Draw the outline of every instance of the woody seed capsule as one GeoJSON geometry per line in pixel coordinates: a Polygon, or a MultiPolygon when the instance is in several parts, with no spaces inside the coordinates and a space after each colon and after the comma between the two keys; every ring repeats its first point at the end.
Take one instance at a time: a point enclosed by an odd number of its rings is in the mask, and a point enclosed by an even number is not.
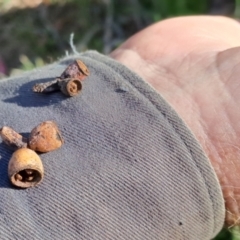
{"type": "Polygon", "coordinates": [[[70,97],[77,95],[82,89],[82,85],[80,81],[81,80],[75,79],[68,78],[70,79],[65,79],[61,81],[58,82],[58,84],[62,93],[63,93],[67,96],[71,96],[70,97]]]}
{"type": "Polygon", "coordinates": [[[21,148],[27,147],[27,139],[26,139],[21,135],[12,129],[12,128],[5,126],[0,129],[0,135],[3,140],[3,142],[7,145],[12,149],[15,150],[21,148]]]}
{"type": "Polygon", "coordinates": [[[41,160],[39,156],[32,150],[27,148],[21,148],[14,152],[9,162],[8,167],[8,175],[10,180],[12,184],[18,187],[25,188],[36,186],[38,184],[42,181],[44,173],[43,165],[41,160]]]}
{"type": "Polygon", "coordinates": [[[60,78],[60,79],[64,79],[71,78],[77,79],[81,81],[86,78],[89,74],[89,71],[86,65],[80,60],[75,60],[75,61],[68,65],[68,66],[61,75],[60,78]]]}
{"type": "Polygon", "coordinates": [[[28,144],[30,149],[31,149],[38,152],[47,152],[52,151],[61,147],[63,143],[63,138],[62,140],[61,134],[55,122],[51,121],[46,121],[44,122],[43,122],[37,126],[31,131],[28,144]]]}

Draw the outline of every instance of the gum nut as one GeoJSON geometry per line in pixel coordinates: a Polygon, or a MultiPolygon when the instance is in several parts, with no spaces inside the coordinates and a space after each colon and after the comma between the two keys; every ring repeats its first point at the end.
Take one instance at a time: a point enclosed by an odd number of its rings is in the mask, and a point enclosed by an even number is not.
{"type": "Polygon", "coordinates": [[[0,129],[0,135],[3,140],[4,143],[9,146],[12,150],[16,150],[20,148],[26,148],[27,146],[27,139],[26,139],[21,135],[12,129],[12,128],[5,126],[0,129]]]}
{"type": "Polygon", "coordinates": [[[86,65],[80,60],[76,60],[76,62],[80,70],[84,75],[88,76],[89,75],[89,71],[86,65]]]}
{"type": "Polygon", "coordinates": [[[85,79],[89,74],[89,71],[86,65],[80,60],[75,60],[75,61],[68,65],[67,67],[62,74],[61,73],[60,79],[74,78],[79,80],[81,81],[85,79]]]}
{"type": "Polygon", "coordinates": [[[79,93],[82,89],[82,85],[79,79],[69,78],[62,80],[58,82],[61,92],[65,94],[66,96],[70,96],[71,97],[76,95],[79,94],[79,93]]]}
{"type": "Polygon", "coordinates": [[[41,182],[43,178],[44,172],[43,165],[41,160],[39,156],[33,150],[26,148],[22,148],[17,150],[13,153],[13,154],[9,162],[8,167],[8,175],[11,182],[14,185],[21,188],[27,188],[35,186],[41,182]]]}
{"type": "Polygon", "coordinates": [[[33,129],[30,134],[29,141],[29,148],[35,151],[45,153],[43,152],[47,152],[55,150],[61,147],[63,143],[63,139],[62,138],[59,130],[55,122],[51,121],[45,121],[40,124],[33,129]]]}

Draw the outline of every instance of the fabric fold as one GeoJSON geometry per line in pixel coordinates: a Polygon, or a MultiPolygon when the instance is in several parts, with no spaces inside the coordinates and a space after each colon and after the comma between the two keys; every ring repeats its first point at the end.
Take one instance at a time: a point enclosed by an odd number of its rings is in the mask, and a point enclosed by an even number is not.
{"type": "Polygon", "coordinates": [[[3,232],[3,239],[10,239],[14,236],[18,239],[83,239],[87,240],[126,239],[148,240],[159,239],[176,239],[207,240],[212,238],[222,229],[225,213],[223,197],[219,183],[212,167],[196,139],[177,114],[161,96],[142,79],[126,67],[110,58],[93,51],[87,52],[65,58],[58,62],[15,78],[0,81],[0,126],[7,125],[26,135],[40,122],[48,120],[56,121],[61,131],[65,144],[58,150],[41,155],[46,173],[42,183],[37,187],[24,190],[20,190],[12,187],[7,176],[7,166],[11,153],[4,144],[0,142],[0,212],[4,219],[3,224],[13,232],[3,232]],[[61,93],[44,94],[32,93],[32,86],[37,83],[48,81],[60,75],[73,59],[80,59],[88,66],[90,74],[82,83],[82,92],[77,96],[68,98],[61,93]]]}

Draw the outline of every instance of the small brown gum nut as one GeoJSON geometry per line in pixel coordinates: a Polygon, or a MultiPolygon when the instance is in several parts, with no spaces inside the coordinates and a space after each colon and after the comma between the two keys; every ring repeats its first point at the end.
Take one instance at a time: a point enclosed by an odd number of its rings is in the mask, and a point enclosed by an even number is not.
{"type": "Polygon", "coordinates": [[[89,74],[89,71],[86,65],[80,60],[75,60],[75,61],[68,65],[67,67],[61,75],[60,78],[63,79],[69,78],[73,78],[77,79],[81,81],[85,79],[89,74]]]}
{"type": "Polygon", "coordinates": [[[62,80],[58,82],[61,92],[65,94],[66,95],[71,97],[76,95],[79,94],[79,93],[82,89],[82,85],[80,81],[80,80],[72,78],[71,80],[71,78],[67,78],[67,79],[62,80]]]}
{"type": "Polygon", "coordinates": [[[33,129],[30,134],[29,139],[28,147],[33,150],[39,152],[43,152],[41,153],[52,151],[61,147],[63,143],[63,139],[62,138],[59,130],[55,122],[51,121],[45,121],[40,124],[33,129]]]}
{"type": "Polygon", "coordinates": [[[13,154],[9,162],[8,167],[8,175],[11,182],[14,185],[21,188],[27,188],[35,186],[41,182],[43,178],[44,172],[43,165],[41,160],[39,156],[33,150],[26,148],[22,148],[17,150],[13,153],[13,154]]]}
{"type": "Polygon", "coordinates": [[[76,62],[80,70],[84,75],[88,76],[89,75],[89,71],[86,65],[80,60],[76,60],[76,62]]]}
{"type": "Polygon", "coordinates": [[[27,141],[23,136],[19,134],[11,128],[6,126],[5,126],[0,129],[0,135],[2,138],[4,143],[10,147],[11,149],[15,150],[20,148],[24,148],[27,147],[27,141]]]}

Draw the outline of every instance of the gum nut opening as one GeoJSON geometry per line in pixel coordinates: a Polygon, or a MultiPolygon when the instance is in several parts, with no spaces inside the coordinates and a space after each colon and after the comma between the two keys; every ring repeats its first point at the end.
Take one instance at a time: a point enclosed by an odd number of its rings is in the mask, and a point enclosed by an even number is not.
{"type": "Polygon", "coordinates": [[[33,129],[30,134],[29,139],[29,148],[35,151],[40,152],[47,152],[55,150],[61,147],[63,143],[63,138],[62,140],[61,134],[55,122],[51,121],[45,121],[40,124],[33,129]]]}
{"type": "Polygon", "coordinates": [[[43,178],[44,172],[43,166],[42,162],[40,158],[33,150],[26,148],[21,148],[14,152],[9,162],[8,167],[8,175],[11,182],[14,185],[21,188],[27,188],[35,186],[41,182],[43,178]]]}
{"type": "Polygon", "coordinates": [[[79,93],[82,89],[82,85],[80,80],[78,79],[65,79],[59,82],[60,88],[60,89],[66,96],[70,96],[71,97],[76,95],[79,94],[79,93]]]}

